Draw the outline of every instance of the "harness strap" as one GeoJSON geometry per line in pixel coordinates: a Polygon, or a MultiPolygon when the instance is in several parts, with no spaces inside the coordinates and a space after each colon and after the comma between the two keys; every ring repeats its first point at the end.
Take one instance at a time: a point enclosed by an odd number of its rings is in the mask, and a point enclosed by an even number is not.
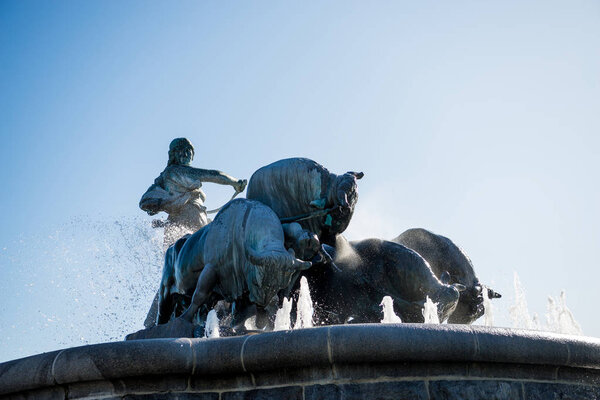
{"type": "Polygon", "coordinates": [[[222,209],[228,202],[232,200],[240,194],[241,192],[236,191],[227,203],[226,203],[222,206],[218,208],[212,210],[206,211],[206,214],[211,214],[216,213],[222,209]]]}
{"type": "Polygon", "coordinates": [[[283,223],[287,223],[301,221],[318,217],[327,215],[327,214],[335,209],[336,208],[327,208],[329,209],[317,210],[316,211],[309,213],[303,214],[291,217],[280,218],[280,222],[283,223]]]}

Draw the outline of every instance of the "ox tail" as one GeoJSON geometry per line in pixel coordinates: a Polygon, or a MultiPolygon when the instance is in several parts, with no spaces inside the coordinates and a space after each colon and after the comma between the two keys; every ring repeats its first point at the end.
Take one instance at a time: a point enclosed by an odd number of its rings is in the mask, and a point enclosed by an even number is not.
{"type": "Polygon", "coordinates": [[[312,263],[308,261],[303,261],[298,259],[287,251],[283,250],[271,250],[257,251],[251,248],[246,248],[246,255],[248,259],[252,264],[264,266],[278,266],[284,268],[299,270],[309,269],[312,263]]]}

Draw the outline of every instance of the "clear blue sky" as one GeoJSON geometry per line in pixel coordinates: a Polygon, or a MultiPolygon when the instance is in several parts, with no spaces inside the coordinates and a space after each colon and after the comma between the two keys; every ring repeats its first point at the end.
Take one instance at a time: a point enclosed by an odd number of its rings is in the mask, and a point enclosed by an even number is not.
{"type": "MultiPolygon", "coordinates": [[[[108,271],[64,242],[92,235],[86,246],[104,252],[97,240],[116,235],[113,222],[144,216],[137,206],[140,196],[165,166],[167,146],[173,137],[187,136],[196,146],[195,166],[220,169],[244,179],[260,166],[292,155],[316,159],[337,174],[351,169],[365,172],[355,219],[347,234],[354,239],[376,236],[390,239],[410,227],[424,227],[453,238],[471,256],[481,280],[492,284],[506,296],[495,304],[504,311],[511,305],[513,271],[519,272],[532,310],[544,317],[546,297],[566,289],[569,305],[586,334],[600,337],[600,323],[595,314],[600,226],[600,5],[597,1],[399,2],[236,2],[2,1],[0,5],[0,168],[2,228],[0,232],[0,288],[6,297],[0,306],[0,347],[21,349],[0,356],[6,359],[56,347],[39,316],[60,314],[61,324],[80,324],[83,317],[66,292],[48,284],[59,267],[80,273],[81,287],[69,291],[107,284],[123,294],[129,289],[121,282],[113,282],[105,275],[120,268],[118,257],[112,257],[108,271]]],[[[207,186],[208,207],[217,207],[232,194],[227,188],[207,186]]],[[[143,254],[152,252],[135,240],[130,244],[143,254]]],[[[85,317],[93,326],[94,314],[85,317]]]]}

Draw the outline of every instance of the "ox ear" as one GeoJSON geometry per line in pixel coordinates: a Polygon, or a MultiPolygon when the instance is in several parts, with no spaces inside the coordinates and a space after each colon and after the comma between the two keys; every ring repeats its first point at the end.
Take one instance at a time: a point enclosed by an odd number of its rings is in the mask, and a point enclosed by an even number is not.
{"type": "Polygon", "coordinates": [[[440,281],[445,284],[450,284],[451,277],[448,271],[444,271],[441,275],[440,277],[440,281]]]}
{"type": "Polygon", "coordinates": [[[362,178],[363,178],[364,174],[363,172],[357,172],[349,171],[348,173],[352,175],[358,180],[362,178]]]}
{"type": "Polygon", "coordinates": [[[310,206],[314,208],[319,209],[321,210],[325,208],[326,203],[326,199],[324,198],[320,198],[322,199],[317,199],[310,202],[310,206]]]}
{"type": "Polygon", "coordinates": [[[455,283],[451,285],[456,288],[459,292],[462,292],[466,290],[466,286],[463,285],[459,283],[455,283]]]}

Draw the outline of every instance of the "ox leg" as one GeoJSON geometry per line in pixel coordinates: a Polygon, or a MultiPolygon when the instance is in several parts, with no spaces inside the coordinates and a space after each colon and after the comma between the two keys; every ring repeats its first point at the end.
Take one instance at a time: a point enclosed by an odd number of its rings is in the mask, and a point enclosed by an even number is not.
{"type": "Polygon", "coordinates": [[[191,322],[199,308],[203,304],[207,301],[211,293],[217,282],[218,277],[216,265],[211,264],[207,264],[202,271],[198,279],[196,287],[192,297],[191,305],[187,309],[181,316],[181,318],[191,322]]]}
{"type": "Polygon", "coordinates": [[[262,330],[266,327],[270,327],[269,331],[273,329],[269,316],[270,318],[269,312],[263,307],[258,307],[257,305],[256,310],[256,322],[255,322],[258,329],[262,330]]]}
{"type": "Polygon", "coordinates": [[[156,324],[158,325],[163,324],[168,322],[170,318],[173,311],[174,306],[172,300],[172,296],[163,294],[162,290],[159,294],[157,319],[156,324]]]}

